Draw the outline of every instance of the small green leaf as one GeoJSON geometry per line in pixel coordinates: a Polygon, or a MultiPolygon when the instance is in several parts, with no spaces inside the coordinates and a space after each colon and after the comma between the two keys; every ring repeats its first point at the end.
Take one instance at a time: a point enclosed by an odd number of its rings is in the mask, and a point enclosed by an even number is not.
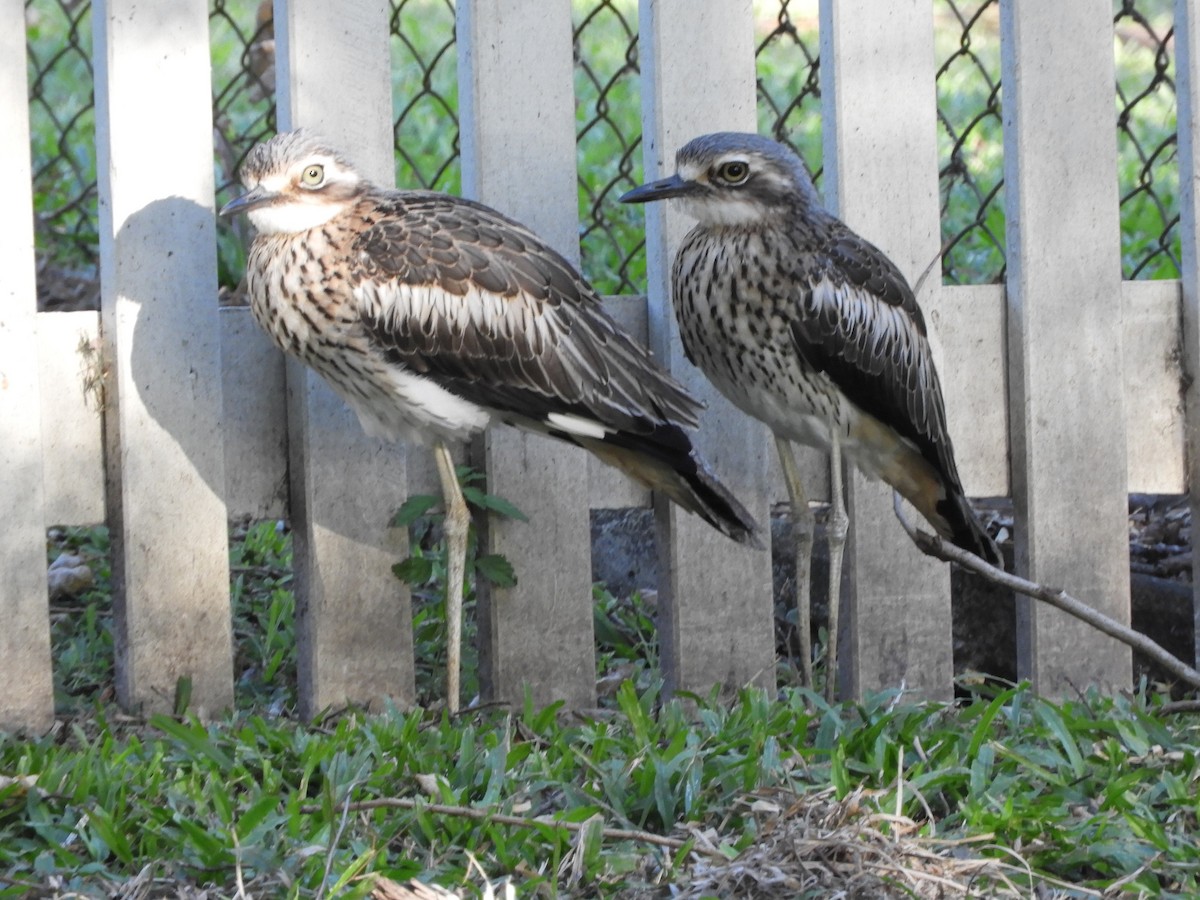
{"type": "Polygon", "coordinates": [[[501,554],[491,554],[479,557],[475,562],[476,573],[497,587],[508,588],[517,585],[517,579],[511,563],[501,554]]]}
{"type": "Polygon", "coordinates": [[[1075,778],[1083,778],[1087,768],[1077,741],[1068,728],[1059,709],[1048,703],[1041,703],[1035,709],[1036,715],[1048,728],[1057,739],[1065,753],[1075,778]]]}
{"type": "Polygon", "coordinates": [[[330,896],[344,896],[350,884],[355,881],[377,856],[378,851],[374,849],[365,850],[356,857],[351,864],[342,871],[339,877],[330,890],[330,896]]]}
{"type": "Polygon", "coordinates": [[[633,681],[627,680],[622,682],[617,691],[617,704],[628,721],[638,744],[645,746],[649,744],[652,724],[637,695],[633,681]]]}
{"type": "Polygon", "coordinates": [[[127,865],[133,864],[133,852],[124,830],[118,827],[109,816],[108,812],[94,807],[90,813],[89,819],[91,827],[117,858],[127,865]]]}
{"type": "Polygon", "coordinates": [[[437,504],[438,498],[433,495],[414,495],[405,500],[389,522],[390,527],[408,527],[425,514],[437,504]]]}
{"type": "Polygon", "coordinates": [[[965,755],[970,759],[975,757],[990,736],[992,724],[1000,710],[1008,703],[1016,693],[1017,689],[1013,688],[1000,693],[988,704],[973,732],[971,740],[965,755]]]}
{"type": "Polygon", "coordinates": [[[228,864],[230,855],[224,842],[211,834],[207,828],[181,815],[176,816],[175,822],[190,840],[191,848],[196,854],[204,865],[214,869],[228,864]]]}
{"type": "Polygon", "coordinates": [[[595,872],[599,866],[604,844],[604,834],[605,820],[598,812],[585,821],[579,832],[579,841],[585,874],[590,874],[595,872]]]}
{"type": "Polygon", "coordinates": [[[690,855],[695,845],[696,839],[694,836],[687,839],[679,849],[673,854],[670,871],[683,871],[690,855]]]}
{"type": "Polygon", "coordinates": [[[195,756],[206,758],[214,763],[219,769],[230,770],[235,765],[233,760],[208,733],[204,726],[195,718],[191,717],[184,723],[161,714],[154,714],[149,721],[149,725],[173,738],[195,756]]]}
{"type": "Polygon", "coordinates": [[[399,580],[414,586],[419,586],[428,583],[433,574],[433,562],[428,558],[411,556],[392,566],[393,573],[399,580]]]}
{"type": "Polygon", "coordinates": [[[843,799],[850,793],[852,786],[846,764],[845,744],[839,742],[833,747],[831,755],[831,763],[830,780],[836,791],[836,795],[839,800],[843,799]]]}
{"type": "Polygon", "coordinates": [[[456,467],[456,476],[461,486],[471,485],[479,482],[484,479],[484,473],[469,465],[461,465],[456,467]]]}
{"type": "Polygon", "coordinates": [[[473,487],[463,486],[463,495],[469,504],[478,508],[492,511],[504,517],[524,522],[528,521],[527,516],[508,500],[492,495],[473,487]]]}
{"type": "Polygon", "coordinates": [[[243,841],[266,819],[267,815],[277,810],[280,804],[280,798],[272,793],[262,797],[240,816],[238,820],[236,833],[243,841]]]}

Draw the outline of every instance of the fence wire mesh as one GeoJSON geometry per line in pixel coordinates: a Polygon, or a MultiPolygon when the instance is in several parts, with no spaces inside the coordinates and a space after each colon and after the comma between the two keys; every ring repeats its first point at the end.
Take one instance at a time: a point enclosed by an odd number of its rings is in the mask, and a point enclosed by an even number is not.
{"type": "Polygon", "coordinates": [[[85,0],[26,4],[27,50],[33,187],[36,239],[39,252],[39,285],[45,280],[44,271],[63,272],[59,279],[91,277],[98,257],[96,164],[94,146],[95,125],[93,92],[91,4],[85,0]]]}
{"type": "MultiPolygon", "coordinates": [[[[951,283],[1002,280],[1005,250],[998,0],[934,0],[944,278],[951,283]]],[[[89,0],[26,0],[33,168],[40,295],[44,280],[62,294],[71,278],[94,279],[97,245],[91,10],[89,0]]],[[[642,179],[636,0],[575,0],[574,30],[579,168],[580,239],[585,271],[605,294],[642,291],[645,267],[641,211],[618,204],[615,198],[642,179]]],[[[1127,278],[1177,277],[1179,269],[1179,176],[1176,156],[1173,21],[1173,0],[1113,0],[1123,267],[1127,278]]],[[[391,0],[397,183],[457,192],[460,188],[454,0],[391,0]]],[[[231,197],[237,166],[251,146],[274,131],[274,46],[270,0],[211,0],[214,79],[215,169],[219,203],[231,197]]],[[[795,147],[819,180],[822,167],[817,0],[761,0],[755,4],[759,129],[795,147]]],[[[221,282],[234,285],[244,261],[242,236],[220,229],[221,282]]]]}
{"type": "Polygon", "coordinates": [[[951,283],[978,283],[1002,280],[1004,271],[1005,233],[1003,194],[1003,147],[1001,109],[999,7],[997,0],[941,0],[935,7],[935,46],[938,62],[937,72],[939,173],[943,246],[942,267],[944,280],[951,283]]]}
{"type": "Polygon", "coordinates": [[[791,147],[801,156],[819,186],[822,169],[822,135],[820,102],[818,4],[815,0],[780,0],[777,4],[764,4],[756,17],[756,64],[759,131],[791,147]]]}
{"type": "Polygon", "coordinates": [[[617,198],[640,183],[643,169],[641,155],[641,101],[637,52],[637,5],[613,0],[574,3],[574,48],[578,146],[580,158],[588,162],[579,166],[580,242],[584,269],[600,291],[610,294],[636,294],[645,289],[644,211],[618,203],[617,198]]]}
{"type": "Polygon", "coordinates": [[[1179,199],[1179,175],[1177,145],[1173,3],[1169,0],[1116,0],[1115,16],[1118,126],[1118,155],[1123,265],[1125,278],[1177,278],[1180,270],[1179,199]]]}
{"type": "MultiPolygon", "coordinates": [[[[213,53],[213,114],[216,198],[219,207],[239,193],[237,174],[240,164],[253,146],[276,131],[275,84],[275,43],[271,0],[213,0],[210,7],[210,30],[213,53]]],[[[220,285],[228,287],[238,284],[244,269],[246,240],[249,226],[242,216],[218,230],[218,276],[220,285]]]]}
{"type": "Polygon", "coordinates": [[[397,159],[397,184],[403,187],[420,187],[458,194],[461,188],[461,170],[459,154],[457,47],[455,40],[455,9],[453,0],[392,0],[391,14],[394,141],[397,159]]]}

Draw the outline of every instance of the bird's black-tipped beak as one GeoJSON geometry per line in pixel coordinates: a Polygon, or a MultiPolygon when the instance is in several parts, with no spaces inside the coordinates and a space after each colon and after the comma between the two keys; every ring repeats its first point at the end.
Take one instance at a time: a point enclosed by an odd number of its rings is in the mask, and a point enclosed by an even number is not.
{"type": "Polygon", "coordinates": [[[230,201],[221,208],[218,215],[224,217],[247,212],[251,210],[270,203],[276,198],[277,194],[265,188],[260,184],[246,193],[230,201]]]}
{"type": "Polygon", "coordinates": [[[643,203],[690,195],[697,187],[695,182],[685,180],[676,174],[669,177],[642,185],[626,193],[618,199],[624,203],[643,203]]]}

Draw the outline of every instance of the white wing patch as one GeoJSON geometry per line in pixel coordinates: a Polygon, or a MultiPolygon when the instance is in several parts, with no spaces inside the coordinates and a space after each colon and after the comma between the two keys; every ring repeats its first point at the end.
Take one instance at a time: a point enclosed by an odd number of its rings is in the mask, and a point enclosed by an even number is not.
{"type": "Polygon", "coordinates": [[[603,425],[596,421],[571,414],[549,413],[547,417],[547,422],[556,429],[578,436],[602,440],[610,433],[603,425]]]}
{"type": "Polygon", "coordinates": [[[464,440],[487,427],[491,417],[487,410],[446,390],[428,379],[395,365],[381,363],[370,382],[369,396],[359,396],[327,378],[355,411],[366,433],[370,436],[392,441],[403,440],[428,445],[432,439],[454,441],[464,440]]]}

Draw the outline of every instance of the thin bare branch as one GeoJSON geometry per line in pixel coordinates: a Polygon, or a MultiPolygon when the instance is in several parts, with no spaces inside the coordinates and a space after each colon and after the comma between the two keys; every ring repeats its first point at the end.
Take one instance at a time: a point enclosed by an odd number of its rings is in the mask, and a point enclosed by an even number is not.
{"type": "Polygon", "coordinates": [[[1092,626],[1101,632],[1126,644],[1144,655],[1181,680],[1200,689],[1200,672],[1168,652],[1153,640],[1078,600],[1061,589],[1047,587],[1012,574],[990,564],[974,554],[949,543],[939,536],[920,530],[909,521],[902,508],[900,495],[894,493],[894,510],[903,527],[918,548],[925,554],[944,561],[955,563],[995,584],[1052,606],[1092,626]]]}
{"type": "Polygon", "coordinates": [[[1161,715],[1169,715],[1200,712],[1200,700],[1184,700],[1164,703],[1161,707],[1157,707],[1154,711],[1161,715]]]}

